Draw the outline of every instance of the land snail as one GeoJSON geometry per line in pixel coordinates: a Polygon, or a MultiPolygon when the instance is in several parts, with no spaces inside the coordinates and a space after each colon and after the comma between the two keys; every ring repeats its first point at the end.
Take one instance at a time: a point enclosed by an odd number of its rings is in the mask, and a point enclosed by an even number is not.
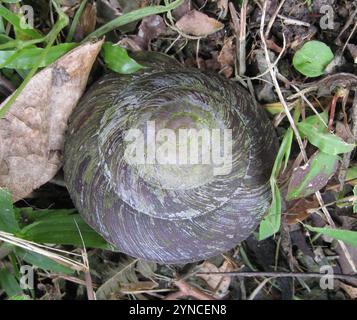
{"type": "Polygon", "coordinates": [[[239,85],[214,73],[184,67],[172,58],[162,53],[136,53],[134,57],[145,69],[130,75],[107,74],[89,89],[72,114],[66,139],[64,172],[68,189],[76,207],[87,223],[118,250],[134,257],[162,263],[185,263],[202,260],[230,250],[254,232],[269,207],[271,200],[269,181],[277,149],[277,140],[272,124],[261,107],[255,105],[247,91],[239,85]],[[229,161],[212,161],[215,150],[217,159],[222,160],[222,154],[230,154],[229,161]],[[198,158],[191,149],[192,145],[199,148],[198,158]],[[180,134],[188,139],[180,140],[180,134]],[[195,133],[197,140],[191,140],[195,133]]]}

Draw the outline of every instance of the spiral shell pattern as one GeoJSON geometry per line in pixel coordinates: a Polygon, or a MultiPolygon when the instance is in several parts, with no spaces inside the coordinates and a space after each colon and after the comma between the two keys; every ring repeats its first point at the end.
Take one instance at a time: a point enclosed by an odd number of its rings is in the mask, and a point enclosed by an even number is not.
{"type": "Polygon", "coordinates": [[[269,180],[277,148],[277,141],[273,127],[263,110],[254,104],[248,92],[236,83],[225,79],[217,74],[183,67],[175,60],[165,55],[150,53],[139,53],[134,58],[146,67],[143,71],[132,75],[109,74],[94,84],[81,100],[71,117],[65,147],[65,179],[73,201],[86,222],[119,250],[129,255],[147,260],[165,263],[183,263],[201,260],[229,250],[249,236],[256,228],[269,206],[271,198],[269,180]],[[232,134],[232,170],[226,175],[215,175],[213,165],[133,165],[124,160],[128,145],[124,135],[131,129],[146,130],[148,122],[155,122],[159,128],[177,129],[181,127],[230,129],[232,134]]]}

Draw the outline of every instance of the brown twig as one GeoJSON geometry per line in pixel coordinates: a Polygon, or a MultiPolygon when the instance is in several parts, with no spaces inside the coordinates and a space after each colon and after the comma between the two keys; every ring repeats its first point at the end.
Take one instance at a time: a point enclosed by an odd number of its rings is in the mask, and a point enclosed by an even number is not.
{"type": "Polygon", "coordinates": [[[335,116],[336,106],[339,97],[338,95],[334,95],[331,103],[330,110],[330,114],[328,126],[328,127],[331,132],[333,129],[333,124],[335,116]]]}
{"type": "Polygon", "coordinates": [[[343,34],[349,27],[353,22],[354,19],[357,14],[357,7],[354,12],[353,12],[349,18],[341,31],[335,41],[336,45],[337,44],[341,42],[340,39],[343,34]]]}
{"type": "MultiPolygon", "coordinates": [[[[225,276],[248,277],[259,277],[280,278],[319,278],[329,276],[329,275],[317,273],[313,273],[283,272],[209,272],[205,273],[197,273],[197,275],[220,275],[225,276]]],[[[330,276],[334,279],[347,280],[345,281],[357,280],[357,274],[355,275],[334,274],[330,276]]]]}
{"type": "Polygon", "coordinates": [[[282,0],[274,13],[270,20],[265,32],[265,37],[268,38],[272,27],[280,11],[286,0],[282,0]]]}
{"type": "Polygon", "coordinates": [[[350,34],[342,50],[342,54],[344,52],[351,39],[357,28],[357,19],[356,22],[353,28],[353,29],[350,34]]]}

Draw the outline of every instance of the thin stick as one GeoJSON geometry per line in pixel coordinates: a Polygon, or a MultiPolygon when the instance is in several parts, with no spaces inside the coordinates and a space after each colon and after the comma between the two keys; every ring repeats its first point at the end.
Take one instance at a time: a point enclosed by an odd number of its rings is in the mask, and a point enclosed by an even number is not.
{"type": "Polygon", "coordinates": [[[240,25],[239,40],[239,75],[241,76],[245,74],[246,70],[246,33],[247,25],[246,27],[247,17],[247,10],[248,0],[244,0],[241,9],[240,25]]]}
{"type": "Polygon", "coordinates": [[[84,272],[85,276],[85,280],[88,300],[93,301],[91,300],[96,300],[96,296],[93,289],[93,285],[91,276],[90,271],[89,262],[86,248],[84,240],[81,231],[77,222],[75,219],[73,219],[75,223],[80,236],[83,247],[82,253],[82,257],[85,267],[86,265],[86,269],[84,272]]]}
{"type": "Polygon", "coordinates": [[[277,16],[280,11],[286,0],[282,0],[270,20],[265,33],[265,37],[268,38],[272,27],[275,21],[277,16]]]}
{"type": "Polygon", "coordinates": [[[285,24],[301,26],[309,27],[312,26],[308,23],[295,19],[283,16],[284,15],[278,15],[279,18],[283,20],[285,24]]]}
{"type": "Polygon", "coordinates": [[[357,7],[354,12],[351,15],[344,26],[340,33],[336,39],[335,42],[338,43],[340,42],[340,39],[343,34],[349,27],[352,23],[357,13],[357,7]]]}
{"type": "Polygon", "coordinates": [[[350,34],[344,46],[341,54],[343,54],[348,44],[351,39],[357,28],[357,20],[356,22],[351,33],[350,34]]]}
{"type": "Polygon", "coordinates": [[[247,278],[258,277],[281,278],[313,278],[330,277],[336,279],[344,280],[349,281],[357,281],[357,275],[334,274],[328,275],[319,273],[285,272],[212,272],[202,273],[200,272],[195,275],[214,275],[229,276],[233,276],[247,278]]]}
{"type": "Polygon", "coordinates": [[[258,294],[263,288],[267,283],[273,279],[271,276],[270,278],[264,279],[251,294],[248,298],[248,300],[254,300],[255,298],[258,294]]]}
{"type": "MultiPolygon", "coordinates": [[[[21,239],[17,238],[13,235],[2,232],[0,232],[0,240],[14,245],[20,247],[24,249],[44,256],[60,264],[70,268],[76,271],[86,271],[87,267],[83,264],[76,261],[68,258],[40,248],[37,244],[21,239]]],[[[49,247],[48,250],[52,250],[49,247]]]]}

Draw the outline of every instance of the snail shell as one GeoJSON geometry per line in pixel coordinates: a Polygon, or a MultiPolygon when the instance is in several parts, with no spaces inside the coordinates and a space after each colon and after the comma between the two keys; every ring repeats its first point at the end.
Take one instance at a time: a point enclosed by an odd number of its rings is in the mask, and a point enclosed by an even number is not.
{"type": "MultiPolygon", "coordinates": [[[[246,238],[255,230],[270,205],[271,196],[269,180],[277,148],[277,141],[273,127],[263,110],[255,105],[246,90],[232,81],[227,80],[217,74],[186,68],[168,56],[156,53],[140,53],[134,58],[146,67],[142,72],[131,75],[108,74],[93,85],[81,100],[71,117],[65,147],[65,177],[68,188],[75,205],[87,223],[120,251],[132,256],[152,261],[167,263],[183,263],[201,260],[229,250],[246,238]],[[154,123],[156,128],[178,130],[182,128],[230,129],[232,136],[232,155],[231,170],[224,174],[215,174],[214,165],[209,163],[181,165],[177,164],[131,163],[125,158],[129,145],[126,139],[127,131],[133,129],[148,130],[148,123],[154,123]]],[[[147,141],[146,157],[154,147],[147,141]]]]}

